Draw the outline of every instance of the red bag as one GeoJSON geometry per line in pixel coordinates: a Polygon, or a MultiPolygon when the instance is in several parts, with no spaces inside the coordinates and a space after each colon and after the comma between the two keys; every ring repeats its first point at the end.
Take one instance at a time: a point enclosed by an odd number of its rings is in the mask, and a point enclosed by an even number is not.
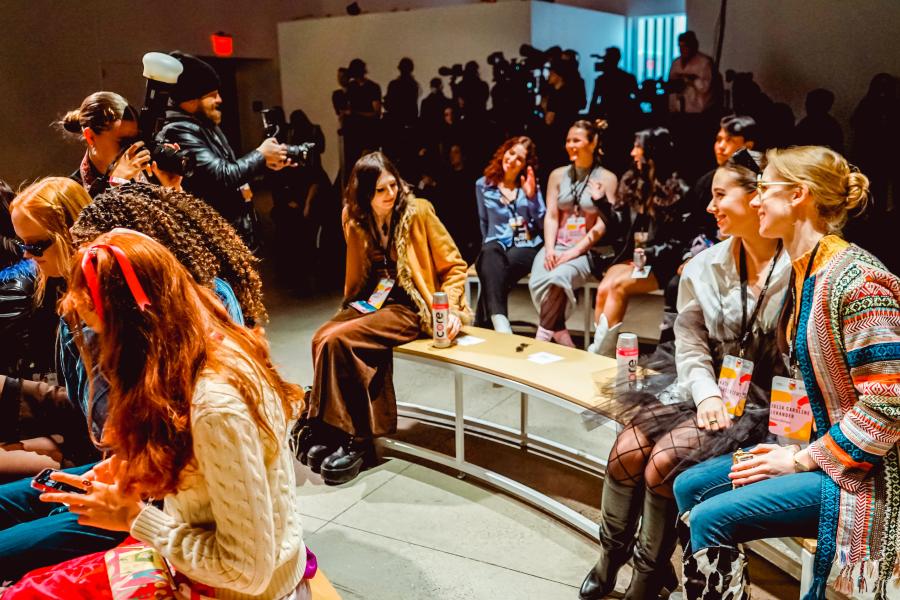
{"type": "MultiPolygon", "coordinates": [[[[13,599],[18,600],[111,600],[112,596],[104,556],[106,552],[98,552],[66,561],[59,564],[32,570],[3,594],[3,600],[13,599]]],[[[130,538],[126,542],[134,540],[130,538]]]]}

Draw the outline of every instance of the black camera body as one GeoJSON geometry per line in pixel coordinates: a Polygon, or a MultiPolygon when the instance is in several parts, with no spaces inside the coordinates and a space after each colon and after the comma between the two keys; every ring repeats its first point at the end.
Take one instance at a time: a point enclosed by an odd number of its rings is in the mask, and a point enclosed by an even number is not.
{"type": "Polygon", "coordinates": [[[185,150],[178,150],[173,147],[171,142],[156,139],[157,135],[165,123],[165,114],[173,85],[147,77],[147,83],[144,104],[140,111],[138,120],[139,134],[139,140],[144,142],[151,155],[151,160],[156,162],[159,170],[187,177],[192,175],[195,164],[193,157],[185,150]]]}
{"type": "Polygon", "coordinates": [[[458,63],[451,66],[452,67],[441,66],[438,70],[439,75],[447,77],[451,77],[451,79],[462,78],[464,71],[463,65],[458,63]]]}
{"type": "Polygon", "coordinates": [[[286,146],[287,158],[301,167],[308,166],[318,158],[315,142],[307,142],[300,144],[288,144],[287,135],[288,127],[282,107],[263,108],[259,105],[259,110],[262,120],[266,137],[274,138],[286,146]]]}

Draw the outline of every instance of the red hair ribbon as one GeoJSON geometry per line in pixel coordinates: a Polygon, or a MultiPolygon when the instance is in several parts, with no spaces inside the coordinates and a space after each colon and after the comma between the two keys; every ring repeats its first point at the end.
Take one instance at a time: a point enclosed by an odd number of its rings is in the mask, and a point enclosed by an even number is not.
{"type": "Polygon", "coordinates": [[[99,281],[94,261],[100,249],[106,249],[114,256],[123,274],[129,289],[139,309],[143,311],[151,304],[144,291],[137,277],[129,260],[122,249],[114,245],[102,244],[97,244],[90,247],[85,253],[82,259],[81,266],[94,305],[94,309],[101,322],[103,322],[103,311],[99,286],[99,281]]]}

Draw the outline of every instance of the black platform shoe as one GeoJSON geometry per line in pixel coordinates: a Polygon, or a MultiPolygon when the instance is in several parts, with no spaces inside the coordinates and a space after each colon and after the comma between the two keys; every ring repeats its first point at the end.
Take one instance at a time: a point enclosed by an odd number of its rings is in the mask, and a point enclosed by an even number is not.
{"type": "Polygon", "coordinates": [[[314,473],[320,473],[324,460],[335,452],[336,444],[316,443],[310,447],[305,456],[305,463],[314,473]]]}
{"type": "Polygon", "coordinates": [[[365,468],[374,466],[377,460],[372,439],[362,440],[351,439],[349,443],[342,445],[321,463],[321,474],[325,483],[329,485],[339,485],[351,481],[365,468]]]}
{"type": "Polygon", "coordinates": [[[312,428],[308,425],[299,426],[299,423],[292,432],[295,442],[295,449],[296,457],[304,466],[307,462],[307,453],[314,443],[312,428]]]}
{"type": "Polygon", "coordinates": [[[295,435],[296,443],[296,456],[301,463],[310,467],[315,472],[319,472],[322,461],[337,448],[337,443],[325,436],[323,432],[315,430],[311,425],[306,425],[299,430],[295,435]]]}

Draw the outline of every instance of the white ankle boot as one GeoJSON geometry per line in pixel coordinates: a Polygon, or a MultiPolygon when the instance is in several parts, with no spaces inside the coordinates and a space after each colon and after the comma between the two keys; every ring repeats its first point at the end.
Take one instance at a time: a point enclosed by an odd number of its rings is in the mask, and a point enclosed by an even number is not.
{"type": "Polygon", "coordinates": [[[588,346],[588,351],[592,353],[609,357],[614,357],[618,330],[622,323],[618,323],[610,327],[605,315],[602,313],[600,319],[596,326],[593,342],[588,346]]]}
{"type": "Polygon", "coordinates": [[[491,316],[491,320],[494,330],[499,333],[509,334],[513,333],[510,323],[506,315],[496,314],[491,316]]]}

